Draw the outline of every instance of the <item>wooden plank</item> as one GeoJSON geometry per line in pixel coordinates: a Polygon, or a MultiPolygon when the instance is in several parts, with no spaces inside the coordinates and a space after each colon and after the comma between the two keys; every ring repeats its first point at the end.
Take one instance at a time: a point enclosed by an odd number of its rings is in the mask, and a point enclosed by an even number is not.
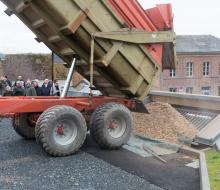
{"type": "Polygon", "coordinates": [[[114,86],[110,83],[106,83],[108,82],[104,83],[96,83],[97,86],[105,88],[113,87],[114,86]]]}
{"type": "Polygon", "coordinates": [[[26,0],[24,1],[23,1],[16,6],[15,11],[18,13],[20,13],[30,5],[29,3],[33,0],[26,0]]]}
{"type": "Polygon", "coordinates": [[[107,67],[111,62],[114,57],[117,53],[122,45],[122,43],[118,42],[114,42],[114,45],[112,47],[104,57],[102,58],[101,59],[102,64],[103,64],[107,67]]]}
{"type": "Polygon", "coordinates": [[[62,49],[60,52],[61,54],[66,56],[67,55],[71,55],[75,54],[73,50],[70,48],[64,48],[66,49],[62,49]]]}
{"type": "MultiPolygon", "coordinates": [[[[95,77],[101,76],[100,73],[99,74],[96,70],[95,72],[94,70],[93,75],[95,77]]],[[[90,72],[88,71],[83,74],[86,76],[90,76],[90,72]]]]}
{"type": "MultiPolygon", "coordinates": [[[[73,39],[69,38],[71,37],[66,36],[60,32],[58,25],[54,22],[53,18],[50,17],[47,12],[46,12],[38,5],[33,2],[32,4],[31,2],[31,8],[38,13],[41,18],[43,18],[48,25],[53,31],[59,35],[62,40],[72,49],[74,49],[75,53],[79,54],[81,57],[86,58],[90,56],[85,52],[83,50],[82,52],[80,47],[74,43],[73,44],[73,39]]],[[[70,64],[70,61],[66,63],[70,64]]],[[[87,59],[86,61],[88,61],[87,59]]]]}
{"type": "Polygon", "coordinates": [[[46,24],[44,20],[41,18],[32,23],[32,27],[35,29],[36,29],[46,24]]]}
{"type": "Polygon", "coordinates": [[[49,36],[48,41],[51,43],[53,43],[61,41],[61,37],[60,39],[59,35],[55,35],[50,37],[49,36]]]}
{"type": "Polygon", "coordinates": [[[83,21],[87,18],[87,13],[90,11],[87,9],[83,10],[85,11],[81,11],[77,18],[68,24],[68,25],[61,28],[60,27],[60,31],[62,31],[67,34],[69,33],[73,33],[74,34],[78,28],[79,28],[83,21]]]}

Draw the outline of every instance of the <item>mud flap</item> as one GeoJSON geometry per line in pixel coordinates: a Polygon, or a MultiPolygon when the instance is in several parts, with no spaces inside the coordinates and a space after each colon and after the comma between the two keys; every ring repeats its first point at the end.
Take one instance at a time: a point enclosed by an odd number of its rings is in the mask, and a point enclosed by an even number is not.
{"type": "Polygon", "coordinates": [[[149,114],[149,113],[146,107],[143,102],[139,100],[135,100],[135,108],[134,108],[130,111],[134,112],[143,113],[149,114]]]}

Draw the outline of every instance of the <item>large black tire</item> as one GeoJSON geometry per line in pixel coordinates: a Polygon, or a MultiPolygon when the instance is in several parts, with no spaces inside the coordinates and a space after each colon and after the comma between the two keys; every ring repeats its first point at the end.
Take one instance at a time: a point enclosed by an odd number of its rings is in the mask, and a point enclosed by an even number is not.
{"type": "Polygon", "coordinates": [[[24,138],[28,140],[36,139],[35,138],[35,126],[31,125],[31,124],[28,119],[29,119],[29,114],[27,113],[23,113],[18,116],[14,117],[13,122],[13,127],[17,134],[18,134],[24,138]]]}
{"type": "Polygon", "coordinates": [[[67,156],[76,153],[80,149],[84,142],[86,137],[87,129],[86,122],[82,114],[77,110],[69,106],[55,106],[48,109],[44,112],[41,115],[38,119],[35,129],[35,134],[37,142],[40,144],[44,151],[53,156],[67,156]]]}
{"type": "Polygon", "coordinates": [[[108,103],[98,107],[92,115],[90,121],[90,132],[95,141],[96,141],[101,148],[108,149],[116,149],[120,148],[123,144],[126,144],[129,139],[131,135],[133,125],[133,121],[131,113],[129,109],[123,105],[122,104],[112,103],[108,103]]]}

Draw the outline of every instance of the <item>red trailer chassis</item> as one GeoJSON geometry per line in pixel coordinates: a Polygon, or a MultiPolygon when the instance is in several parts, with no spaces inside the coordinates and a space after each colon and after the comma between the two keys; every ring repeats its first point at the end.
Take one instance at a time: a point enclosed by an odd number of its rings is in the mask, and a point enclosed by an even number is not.
{"type": "Polygon", "coordinates": [[[126,106],[129,109],[133,111],[142,112],[146,112],[143,107],[140,109],[141,102],[137,100],[113,97],[100,96],[86,97],[66,97],[64,98],[48,96],[44,97],[44,96],[34,96],[30,97],[1,97],[0,100],[1,109],[0,110],[0,116],[5,117],[12,117],[18,115],[16,114],[25,113],[41,113],[48,109],[48,108],[59,105],[63,105],[70,106],[76,109],[81,112],[84,116],[86,116],[95,110],[100,105],[112,102],[122,104],[126,106]]]}
{"type": "Polygon", "coordinates": [[[118,148],[122,145],[127,142],[131,134],[132,124],[132,117],[129,110],[140,112],[147,112],[142,102],[134,99],[129,99],[112,97],[98,96],[89,96],[87,97],[63,97],[65,98],[57,97],[0,97],[0,103],[1,107],[0,112],[0,117],[13,117],[13,122],[12,123],[15,130],[18,134],[27,139],[36,139],[43,149],[46,152],[53,156],[66,156],[76,153],[82,145],[86,137],[88,129],[97,143],[103,148],[111,149],[118,148]]]}
{"type": "Polygon", "coordinates": [[[35,125],[41,113],[42,113],[49,108],[60,105],[62,106],[67,105],[65,106],[70,106],[76,109],[81,112],[88,124],[91,115],[94,110],[99,106],[108,103],[112,102],[124,105],[130,110],[136,112],[140,112],[147,113],[147,111],[141,102],[136,100],[121,98],[103,96],[89,97],[67,97],[63,98],[50,96],[36,96],[28,97],[1,97],[0,100],[1,109],[0,110],[0,117],[19,117],[20,114],[25,113],[29,113],[29,122],[33,125],[35,125]]]}

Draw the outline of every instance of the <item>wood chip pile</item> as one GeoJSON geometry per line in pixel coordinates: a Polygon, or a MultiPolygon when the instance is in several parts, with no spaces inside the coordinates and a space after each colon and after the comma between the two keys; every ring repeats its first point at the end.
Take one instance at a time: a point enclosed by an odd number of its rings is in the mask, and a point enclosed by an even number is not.
{"type": "Polygon", "coordinates": [[[197,129],[193,127],[191,123],[186,120],[183,116],[170,105],[166,103],[165,103],[153,102],[155,103],[151,103],[146,106],[150,114],[134,113],[133,112],[134,124],[134,132],[135,134],[139,134],[147,137],[156,139],[164,141],[173,144],[190,144],[191,142],[194,138],[197,133],[197,129]]]}

